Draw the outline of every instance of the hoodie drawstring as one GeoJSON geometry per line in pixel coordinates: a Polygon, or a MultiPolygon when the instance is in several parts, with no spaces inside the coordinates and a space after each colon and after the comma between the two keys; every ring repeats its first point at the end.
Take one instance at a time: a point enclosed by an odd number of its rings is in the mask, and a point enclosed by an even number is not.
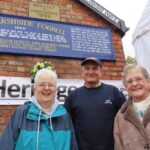
{"type": "Polygon", "coordinates": [[[39,135],[40,126],[40,122],[41,114],[43,112],[40,111],[38,120],[38,124],[37,137],[36,146],[36,150],[38,150],[39,135]]]}
{"type": "Polygon", "coordinates": [[[52,132],[53,130],[52,117],[50,113],[50,125],[52,132]]]}

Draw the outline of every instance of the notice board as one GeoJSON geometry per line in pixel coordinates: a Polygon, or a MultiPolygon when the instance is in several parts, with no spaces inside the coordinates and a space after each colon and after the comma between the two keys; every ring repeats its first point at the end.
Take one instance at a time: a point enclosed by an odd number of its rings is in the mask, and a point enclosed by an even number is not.
{"type": "Polygon", "coordinates": [[[110,29],[105,27],[101,27],[91,26],[69,23],[65,23],[54,21],[39,19],[25,17],[21,17],[8,15],[0,15],[0,53],[11,53],[29,55],[35,55],[50,56],[57,57],[80,58],[85,58],[90,56],[96,57],[103,60],[115,60],[114,50],[112,43],[112,34],[110,29]]]}

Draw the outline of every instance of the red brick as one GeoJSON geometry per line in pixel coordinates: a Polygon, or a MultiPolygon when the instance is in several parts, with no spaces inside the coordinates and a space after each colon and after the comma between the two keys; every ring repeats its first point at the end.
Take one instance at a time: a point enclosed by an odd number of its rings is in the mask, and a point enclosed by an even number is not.
{"type": "Polygon", "coordinates": [[[17,71],[17,67],[12,65],[8,65],[10,66],[6,66],[5,65],[4,70],[11,71],[17,71]]]}

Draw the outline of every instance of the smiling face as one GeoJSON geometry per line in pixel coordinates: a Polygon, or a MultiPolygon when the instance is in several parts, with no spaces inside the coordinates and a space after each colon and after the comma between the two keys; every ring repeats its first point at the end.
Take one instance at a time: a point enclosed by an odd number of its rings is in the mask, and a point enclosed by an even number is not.
{"type": "Polygon", "coordinates": [[[46,73],[41,74],[39,75],[37,83],[35,85],[34,90],[34,94],[38,103],[43,107],[45,107],[47,104],[47,107],[49,107],[53,104],[56,92],[56,79],[53,78],[53,77],[46,73]]]}
{"type": "Polygon", "coordinates": [[[150,79],[147,79],[144,75],[141,70],[137,69],[131,69],[131,71],[130,69],[126,75],[125,80],[125,85],[129,95],[132,97],[135,102],[139,102],[146,99],[149,96],[150,92],[150,79]]]}
{"type": "Polygon", "coordinates": [[[82,73],[81,74],[85,82],[85,86],[88,87],[93,87],[97,85],[98,84],[101,77],[101,67],[98,65],[92,62],[87,62],[89,63],[84,64],[81,69],[82,73]]]}

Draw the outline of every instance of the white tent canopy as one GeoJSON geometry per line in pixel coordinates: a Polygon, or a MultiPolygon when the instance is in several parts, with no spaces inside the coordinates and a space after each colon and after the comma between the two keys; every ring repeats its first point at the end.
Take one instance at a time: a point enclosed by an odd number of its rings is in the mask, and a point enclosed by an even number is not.
{"type": "Polygon", "coordinates": [[[141,65],[146,68],[150,75],[150,0],[149,0],[145,8],[141,18],[140,19],[137,25],[133,34],[133,40],[132,42],[135,49],[135,52],[137,63],[141,65]]]}

